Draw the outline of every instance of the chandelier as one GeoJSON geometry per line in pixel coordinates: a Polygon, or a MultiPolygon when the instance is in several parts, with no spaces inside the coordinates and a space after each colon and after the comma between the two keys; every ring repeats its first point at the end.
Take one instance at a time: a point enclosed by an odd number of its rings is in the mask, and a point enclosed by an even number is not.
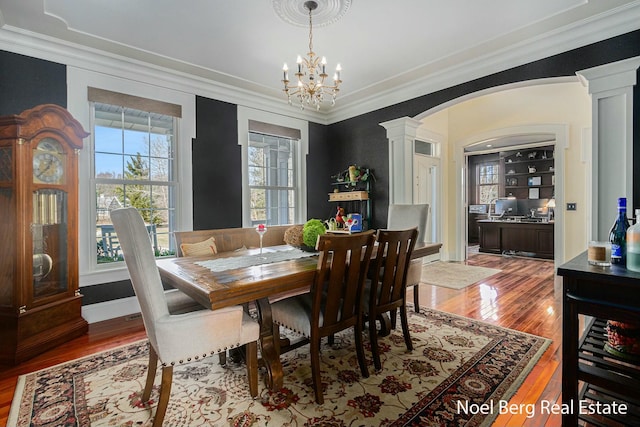
{"type": "Polygon", "coordinates": [[[304,58],[298,55],[297,60],[296,83],[291,83],[289,79],[289,70],[286,62],[283,67],[283,77],[284,91],[287,96],[289,104],[298,103],[303,110],[306,105],[315,106],[318,111],[321,105],[325,100],[325,95],[331,97],[331,105],[335,105],[335,100],[339,91],[341,67],[339,63],[333,76],[333,85],[325,84],[325,81],[328,76],[326,72],[326,57],[321,58],[313,51],[312,18],[312,11],[316,9],[318,5],[316,1],[306,1],[304,4],[305,8],[309,10],[309,51],[304,58]]]}

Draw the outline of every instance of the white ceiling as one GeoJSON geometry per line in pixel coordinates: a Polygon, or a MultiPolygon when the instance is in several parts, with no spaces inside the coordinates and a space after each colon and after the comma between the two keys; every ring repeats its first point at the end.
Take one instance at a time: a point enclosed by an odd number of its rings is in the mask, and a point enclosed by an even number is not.
{"type": "MultiPolygon", "coordinates": [[[[349,8],[341,19],[327,26],[314,28],[314,51],[326,57],[330,71],[341,62],[343,83],[335,110],[354,111],[378,108],[609,37],[640,28],[640,0],[379,0],[351,0],[349,8]]],[[[60,40],[72,46],[81,45],[198,76],[226,87],[262,95],[267,98],[284,102],[281,84],[283,62],[294,65],[297,54],[305,55],[308,45],[308,28],[285,23],[275,12],[271,0],[81,0],[0,0],[0,25],[6,30],[60,40]]],[[[321,7],[332,0],[318,0],[321,7]]]]}

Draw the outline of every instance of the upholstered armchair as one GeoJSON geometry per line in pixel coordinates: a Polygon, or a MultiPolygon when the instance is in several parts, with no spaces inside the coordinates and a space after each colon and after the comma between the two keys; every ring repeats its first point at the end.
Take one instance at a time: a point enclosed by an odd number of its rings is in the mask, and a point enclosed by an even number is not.
{"type": "MultiPolygon", "coordinates": [[[[388,211],[387,229],[394,230],[399,230],[417,227],[418,231],[417,242],[422,243],[426,241],[426,231],[429,208],[429,204],[417,204],[413,205],[407,204],[390,204],[388,211]]],[[[414,311],[420,312],[419,301],[419,286],[422,270],[422,259],[418,258],[411,261],[409,267],[406,278],[407,288],[413,288],[414,300],[414,311]]]]}
{"type": "Polygon", "coordinates": [[[318,250],[320,251],[315,278],[310,293],[280,300],[272,304],[272,317],[275,324],[284,326],[301,334],[309,340],[313,384],[317,404],[324,403],[320,370],[320,341],[322,337],[330,337],[340,331],[353,327],[358,360],[363,378],[369,376],[364,355],[364,349],[362,341],[362,312],[361,307],[362,295],[375,239],[372,231],[350,235],[325,234],[319,237],[318,250]]]}
{"type": "Polygon", "coordinates": [[[217,310],[202,310],[176,315],[170,314],[148,234],[143,221],[135,208],[124,208],[111,211],[111,218],[118,235],[133,287],[140,305],[143,320],[149,341],[149,362],[146,383],[142,396],[143,402],[147,402],[150,398],[158,360],[162,366],[162,377],[157,408],[153,423],[154,427],[161,426],[165,415],[171,391],[173,368],[176,364],[187,363],[240,346],[246,345],[246,359],[250,396],[257,396],[257,342],[259,335],[259,326],[240,306],[217,310]]]}
{"type": "Polygon", "coordinates": [[[389,312],[393,317],[399,309],[404,339],[408,350],[413,350],[408,324],[406,309],[406,276],[418,232],[416,227],[406,230],[378,230],[376,237],[377,244],[375,257],[364,292],[362,305],[365,317],[369,324],[369,333],[375,369],[379,372],[382,368],[378,346],[377,320],[381,322],[381,330],[388,331],[387,318],[382,316],[389,312]]]}

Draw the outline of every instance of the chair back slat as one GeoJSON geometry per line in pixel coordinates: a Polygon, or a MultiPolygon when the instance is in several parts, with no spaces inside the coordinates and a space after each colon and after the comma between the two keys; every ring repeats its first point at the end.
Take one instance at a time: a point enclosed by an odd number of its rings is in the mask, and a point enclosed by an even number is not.
{"type": "Polygon", "coordinates": [[[399,306],[405,298],[406,286],[405,280],[411,255],[416,242],[418,232],[416,228],[405,230],[379,230],[376,238],[378,245],[372,278],[379,280],[371,285],[378,291],[371,293],[372,297],[370,303],[372,307],[377,306],[379,312],[381,308],[390,305],[399,306]]]}
{"type": "Polygon", "coordinates": [[[340,235],[326,234],[320,237],[318,248],[321,252],[315,281],[313,289],[313,309],[311,318],[312,328],[321,331],[320,335],[325,336],[337,331],[353,326],[361,318],[360,307],[367,272],[372,254],[374,239],[374,235],[372,231],[351,235],[340,235]]]}

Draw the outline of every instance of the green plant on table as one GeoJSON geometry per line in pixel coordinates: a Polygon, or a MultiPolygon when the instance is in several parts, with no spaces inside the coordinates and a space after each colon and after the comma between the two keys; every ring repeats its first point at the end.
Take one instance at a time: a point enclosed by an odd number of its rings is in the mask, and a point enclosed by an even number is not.
{"type": "Polygon", "coordinates": [[[311,219],[305,223],[303,229],[303,243],[310,247],[315,248],[318,237],[326,232],[326,229],[323,222],[318,219],[311,219]]]}

